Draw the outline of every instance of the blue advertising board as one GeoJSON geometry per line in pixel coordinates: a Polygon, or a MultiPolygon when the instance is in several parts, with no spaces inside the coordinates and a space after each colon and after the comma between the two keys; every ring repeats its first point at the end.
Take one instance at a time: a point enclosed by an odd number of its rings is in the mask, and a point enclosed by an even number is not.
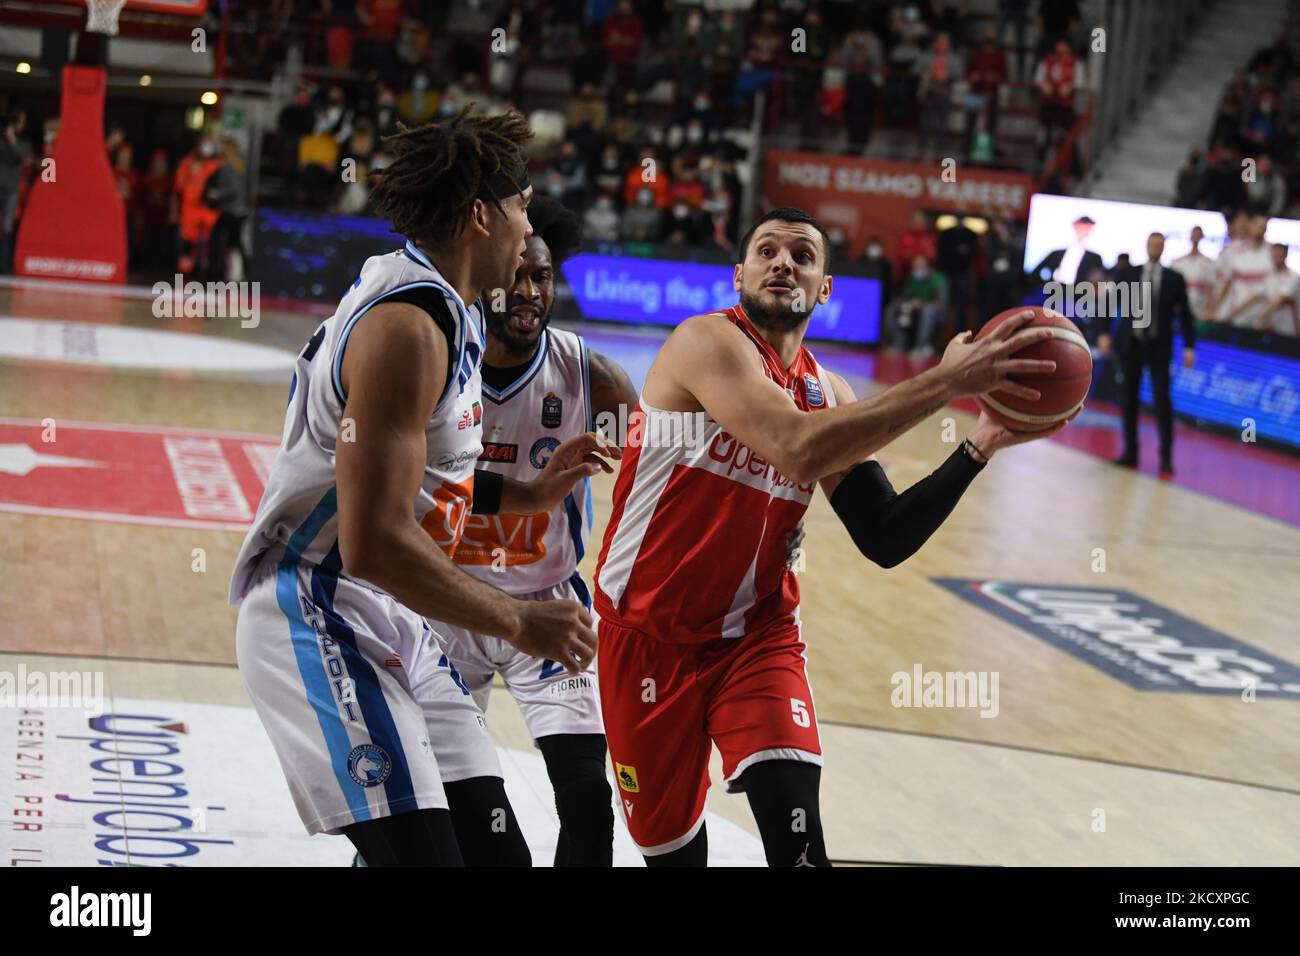
{"type": "MultiPolygon", "coordinates": [[[[1262,352],[1219,341],[1202,338],[1197,341],[1194,368],[1184,368],[1178,360],[1182,353],[1182,337],[1175,337],[1170,400],[1176,413],[1240,431],[1252,420],[1257,436],[1300,448],[1300,358],[1262,352]]],[[[1149,405],[1153,402],[1149,376],[1144,376],[1140,394],[1142,402],[1149,405]]]]}
{"type": "MultiPolygon", "coordinates": [[[[676,261],[586,253],[582,253],[565,262],[561,268],[584,317],[632,324],[675,325],[690,316],[728,308],[738,301],[732,283],[733,265],[676,261]]],[[[806,335],[810,338],[869,344],[878,341],[881,315],[881,286],[878,280],[836,275],[830,300],[814,309],[806,335]]]]}

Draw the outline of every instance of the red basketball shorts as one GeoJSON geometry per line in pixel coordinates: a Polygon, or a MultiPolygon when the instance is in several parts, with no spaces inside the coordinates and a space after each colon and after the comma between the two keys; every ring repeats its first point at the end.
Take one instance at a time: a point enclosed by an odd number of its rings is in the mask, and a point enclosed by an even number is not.
{"type": "Polygon", "coordinates": [[[603,716],[622,811],[633,840],[645,855],[666,854],[690,842],[702,827],[712,741],[720,750],[729,791],[737,792],[737,779],[751,764],[776,758],[822,764],[819,736],[798,624],[785,622],[736,639],[719,639],[705,643],[672,644],[603,620],[599,622],[598,668],[603,716]]]}

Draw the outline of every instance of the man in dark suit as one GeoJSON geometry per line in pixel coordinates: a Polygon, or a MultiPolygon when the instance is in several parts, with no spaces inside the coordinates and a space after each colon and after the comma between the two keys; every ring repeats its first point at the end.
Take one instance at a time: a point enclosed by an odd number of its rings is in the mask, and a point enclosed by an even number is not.
{"type": "Polygon", "coordinates": [[[1174,315],[1181,323],[1184,345],[1182,360],[1185,367],[1194,365],[1195,319],[1188,298],[1185,282],[1181,274],[1160,264],[1165,242],[1162,233],[1152,233],[1147,240],[1148,263],[1131,268],[1117,279],[1128,293],[1129,313],[1116,316],[1113,321],[1114,333],[1099,336],[1098,345],[1103,355],[1114,354],[1119,378],[1124,428],[1124,451],[1115,464],[1134,469],[1138,462],[1137,422],[1140,384],[1144,367],[1150,374],[1160,438],[1160,472],[1172,477],[1172,444],[1173,428],[1170,392],[1174,315]]]}
{"type": "Polygon", "coordinates": [[[1077,281],[1082,281],[1094,271],[1106,269],[1099,254],[1086,248],[1086,241],[1096,223],[1091,217],[1084,215],[1074,221],[1075,240],[1070,246],[1049,252],[1033,270],[1033,279],[1037,284],[1044,285],[1049,282],[1057,282],[1069,289],[1077,281]]]}

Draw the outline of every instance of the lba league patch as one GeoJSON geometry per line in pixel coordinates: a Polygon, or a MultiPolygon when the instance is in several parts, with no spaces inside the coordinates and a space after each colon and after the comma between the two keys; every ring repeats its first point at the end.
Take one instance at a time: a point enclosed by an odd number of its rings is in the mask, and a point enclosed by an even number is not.
{"type": "Polygon", "coordinates": [[[541,424],[547,428],[557,428],[561,425],[562,417],[562,400],[553,392],[548,392],[542,400],[541,424]]]}

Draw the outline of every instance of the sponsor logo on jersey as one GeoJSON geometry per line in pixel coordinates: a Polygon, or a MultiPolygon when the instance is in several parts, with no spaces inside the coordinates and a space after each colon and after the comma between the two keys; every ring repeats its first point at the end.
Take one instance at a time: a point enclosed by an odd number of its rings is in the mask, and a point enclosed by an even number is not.
{"type": "MultiPolygon", "coordinates": [[[[594,690],[594,683],[590,677],[585,675],[581,675],[574,677],[569,677],[551,684],[549,688],[549,694],[553,697],[558,697],[566,699],[580,698],[587,692],[594,690]]],[[[561,666],[560,673],[564,672],[561,666]]]]}
{"type": "Polygon", "coordinates": [[[813,407],[819,407],[823,405],[825,400],[821,384],[813,375],[805,372],[804,377],[805,392],[808,404],[813,407]]]}
{"type": "Polygon", "coordinates": [[[635,767],[620,764],[615,761],[616,775],[621,789],[627,792],[634,793],[639,793],[640,789],[635,767]]]}
{"type": "Polygon", "coordinates": [[[562,421],[562,400],[553,392],[548,392],[542,399],[541,424],[547,428],[558,428],[562,421]]]}
{"type": "Polygon", "coordinates": [[[360,786],[370,788],[382,785],[392,773],[392,760],[384,749],[372,743],[356,746],[349,754],[347,760],[347,771],[352,780],[360,786]]]}
{"type": "Polygon", "coordinates": [[[516,463],[518,456],[518,445],[492,442],[485,442],[479,460],[483,461],[505,463],[516,463]]]}
{"type": "Polygon", "coordinates": [[[530,450],[529,459],[531,464],[538,469],[544,469],[549,461],[551,456],[560,443],[558,439],[551,437],[543,437],[535,442],[530,450]]]}
{"type": "Polygon", "coordinates": [[[462,465],[472,460],[476,460],[478,456],[472,450],[465,450],[454,455],[450,453],[443,453],[435,461],[436,466],[443,470],[447,470],[451,469],[455,466],[462,465]]]}
{"type": "Polygon", "coordinates": [[[550,524],[550,512],[528,515],[468,515],[454,557],[455,562],[463,565],[505,567],[531,564],[542,560],[548,553],[545,544],[545,536],[550,524]]]}
{"type": "Polygon", "coordinates": [[[433,496],[434,504],[421,520],[420,524],[439,546],[450,556],[454,555],[472,507],[473,479],[471,474],[466,481],[459,483],[444,482],[433,496]]]}
{"type": "Polygon", "coordinates": [[[482,415],[480,403],[475,400],[470,408],[465,410],[462,414],[457,425],[458,430],[466,430],[473,427],[478,426],[481,422],[482,415]]]}
{"type": "Polygon", "coordinates": [[[1255,695],[1300,700],[1300,667],[1257,649],[1129,591],[990,580],[935,578],[935,583],[1138,690],[1229,695],[1255,695]]]}

